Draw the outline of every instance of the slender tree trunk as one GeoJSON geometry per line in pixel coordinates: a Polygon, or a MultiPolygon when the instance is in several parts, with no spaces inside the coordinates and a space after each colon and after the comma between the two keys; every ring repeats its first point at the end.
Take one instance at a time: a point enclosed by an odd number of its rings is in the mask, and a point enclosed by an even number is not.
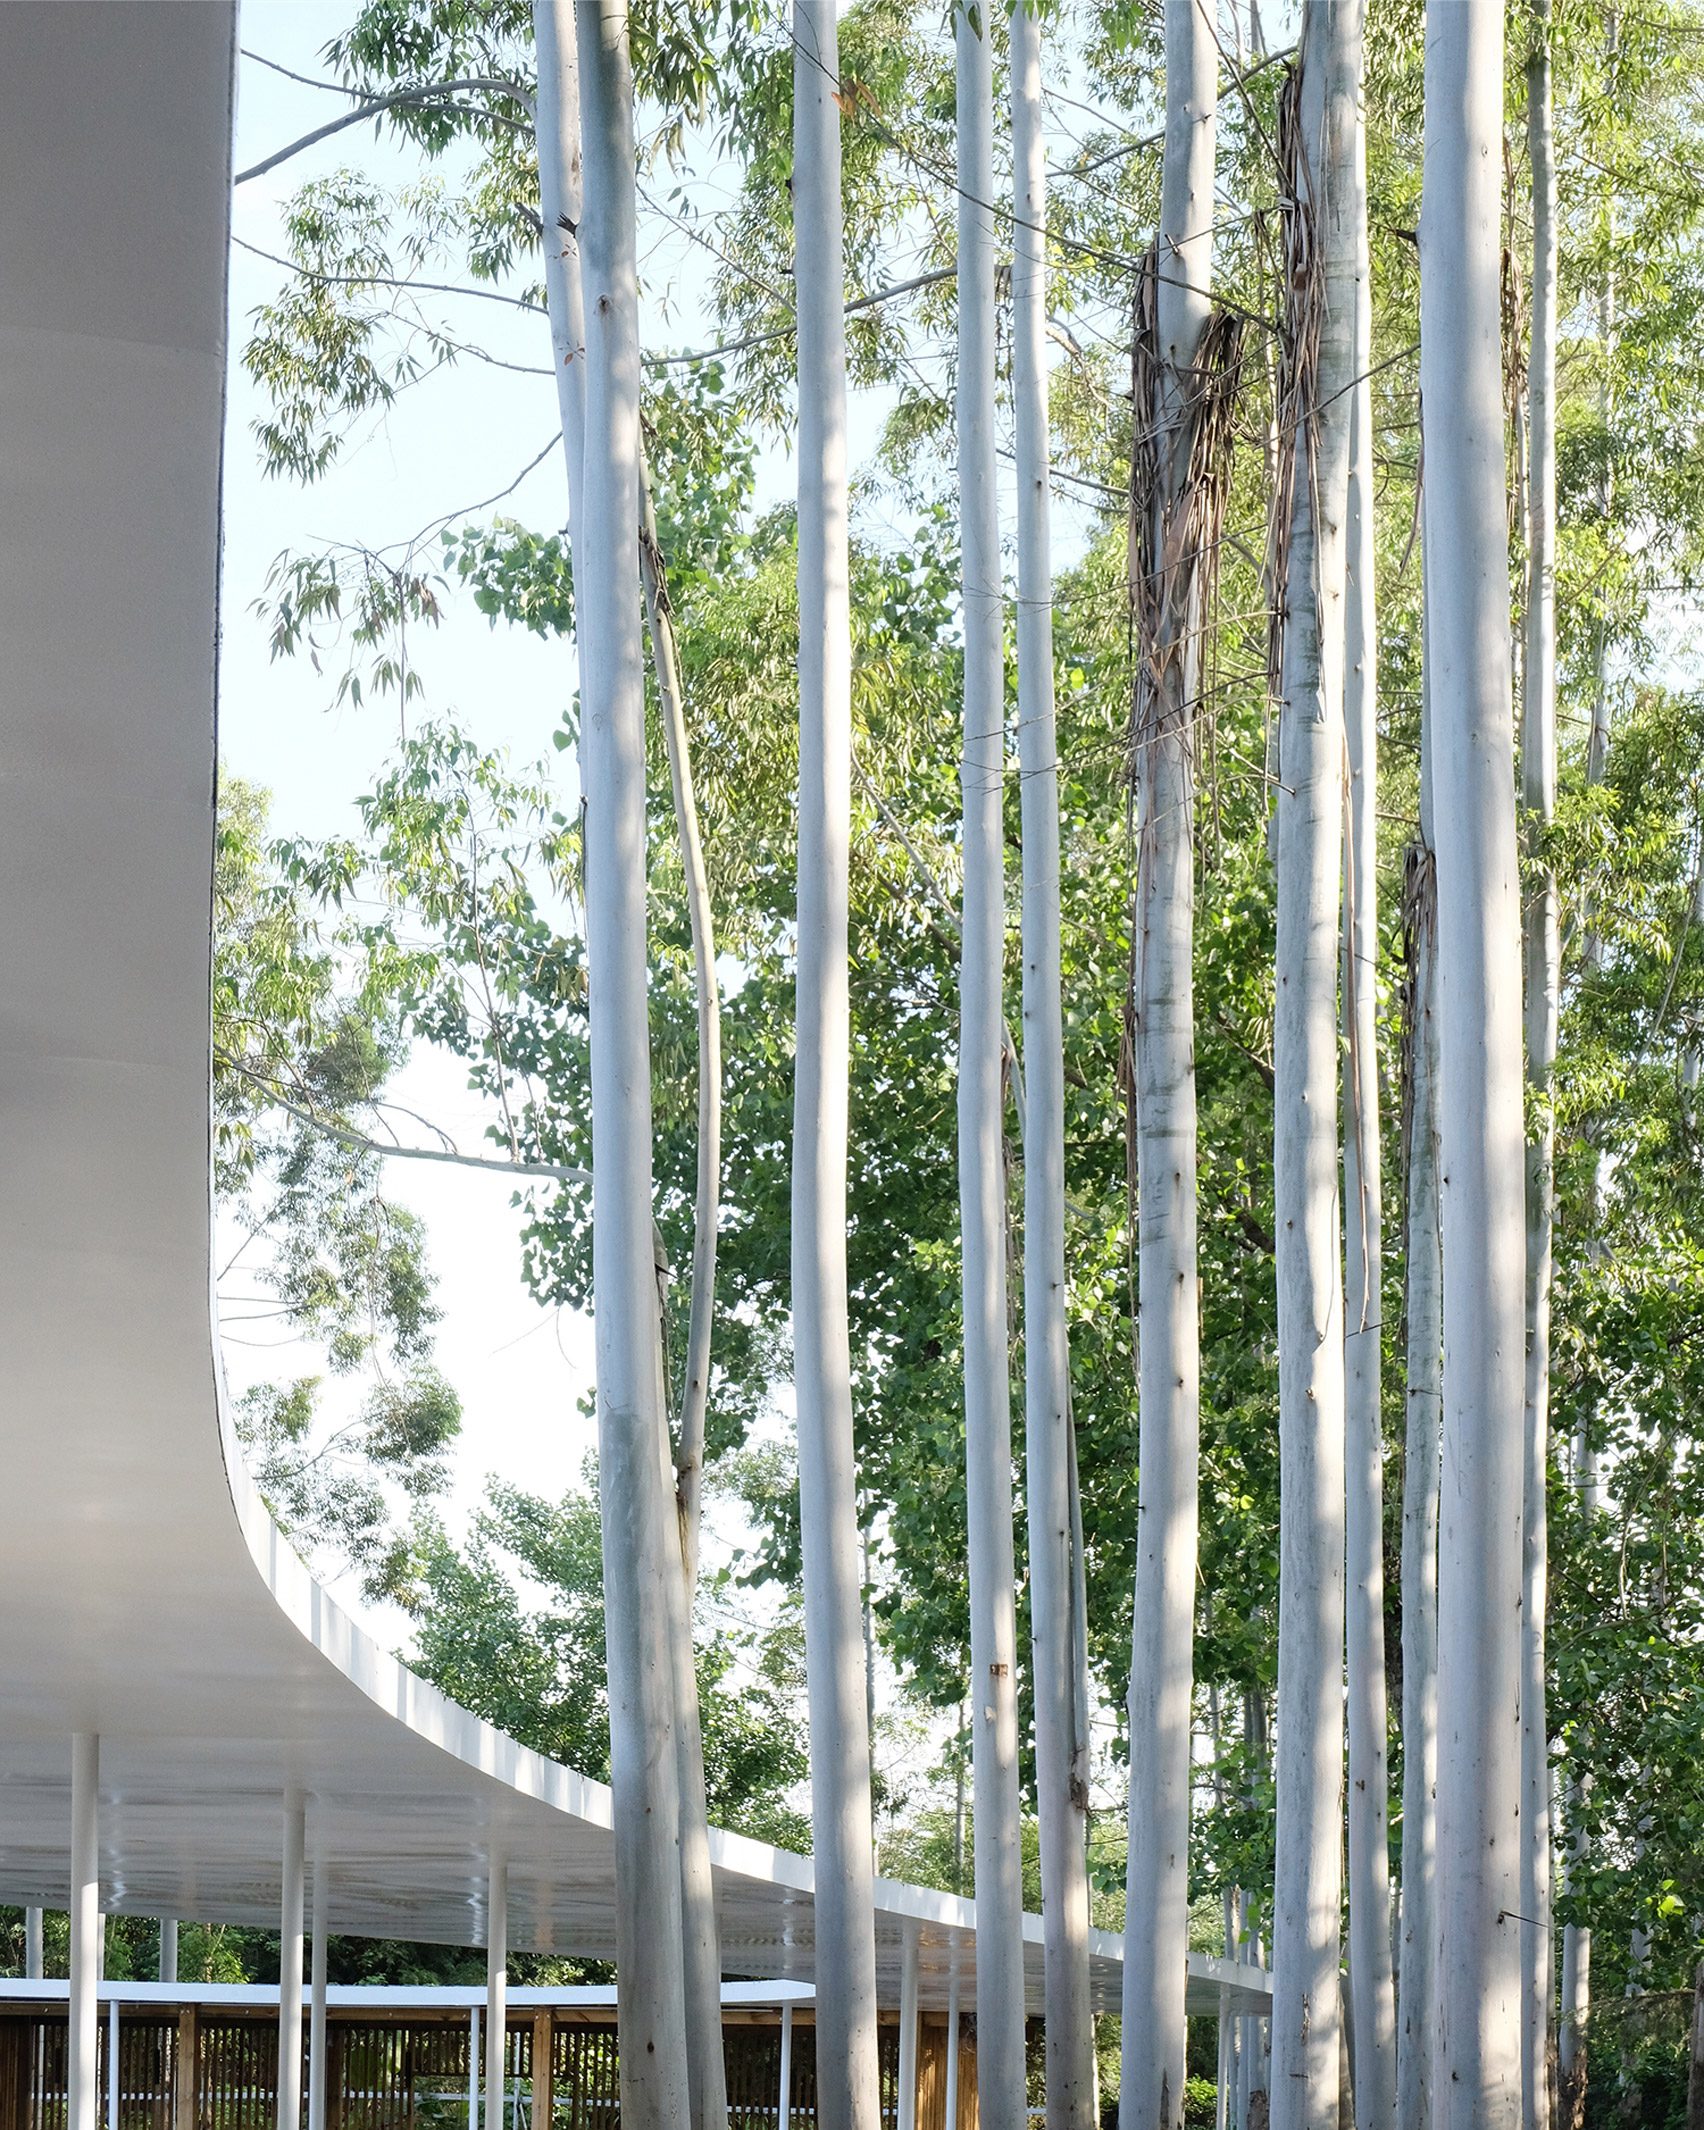
{"type": "Polygon", "coordinates": [[[1023,890],[1025,1427],[1038,1809],[1045,1945],[1047,2130],[1094,2130],[1094,2043],[1088,1952],[1089,1905],[1086,1863],[1087,1752],[1077,1721],[1072,1464],[1065,1252],[1064,1091],[1060,924],[1060,828],[1054,697],[1048,384],[1045,360],[1047,246],[1040,25],[1031,0],[1018,0],[1011,13],[1011,99],[1014,167],[1013,384],[1016,425],[1018,552],[1017,658],[1023,890]]]}
{"type": "Polygon", "coordinates": [[[835,0],[798,0],[793,13],[795,279],[800,387],[799,464],[800,759],[797,1010],[792,1216],[793,1321],[816,1880],[818,2103],[823,2130],[879,2130],[869,1725],[863,1689],[860,1550],[850,1370],[846,1260],[848,1109],[850,1057],[848,942],[851,737],[851,684],[839,80],[835,0]]]}
{"type": "Polygon", "coordinates": [[[1529,461],[1523,722],[1521,755],[1523,817],[1533,889],[1524,924],[1526,1068],[1536,1129],[1526,1154],[1526,1356],[1523,1446],[1522,1741],[1522,2084],[1524,2130],[1550,2130],[1552,2115],[1552,2003],[1553,1991],[1551,1793],[1546,1702],[1547,1514],[1554,1133],[1550,1090],[1559,1037],[1560,911],[1558,885],[1546,849],[1557,792],[1555,640],[1555,414],[1558,264],[1550,59],[1551,0],[1533,0],[1527,76],[1533,231],[1528,409],[1529,461]]]}
{"type": "Polygon", "coordinates": [[[587,301],[582,531],[579,601],[594,1169],[593,1250],[612,1777],[615,1798],[622,2117],[631,2130],[677,2130],[689,2117],[682,1939],[679,1778],[674,1720],[678,1628],[668,1594],[679,1587],[678,1549],[659,1445],[664,1437],[652,1228],[652,1150],[646,945],[646,856],[643,662],[638,567],[640,442],[633,108],[626,11],[620,0],[586,0],[579,13],[585,188],[580,257],[587,301]]]}
{"type": "Polygon", "coordinates": [[[690,1603],[697,1577],[719,1218],[722,1105],[720,1003],[713,918],[695,790],[678,655],[664,561],[659,547],[648,471],[642,468],[641,567],[647,617],[686,891],[695,980],[698,1138],[693,1254],[686,1358],[673,1455],[686,1586],[690,1603]]]}
{"type": "MultiPolygon", "coordinates": [[[[688,1364],[673,1472],[661,1391],[666,1375],[659,1346],[659,1453],[665,1457],[664,1488],[677,1494],[680,1578],[669,1594],[680,1815],[684,1978],[692,2130],[724,2130],[726,2111],[720,2004],[720,1948],[710,1863],[700,1721],[692,1633],[709,1337],[714,1282],[720,1103],[719,1010],[709,909],[673,634],[646,469],[641,454],[639,562],[685,871],[698,986],[700,1151],[688,1364]]],[[[540,193],[548,304],[569,488],[570,546],[582,521],[586,395],[584,302],[577,235],[583,216],[577,39],[571,0],[534,0],[540,193]]],[[[584,540],[573,551],[583,561],[584,540]]]]}
{"type": "Polygon", "coordinates": [[[1438,2048],[1433,2130],[1513,2130],[1521,2115],[1520,1712],[1524,1362],[1524,1138],[1520,1020],[1520,908],[1515,826],[1500,289],[1503,14],[1491,0],[1442,7],[1426,29],[1425,211],[1421,231],[1422,356],[1438,888],[1442,1105],[1445,1398],[1439,1558],[1439,1701],[1448,1714],[1438,1775],[1438,2048]]]}
{"type": "Polygon", "coordinates": [[[1131,1004],[1138,1194],[1139,1497],[1129,1725],[1131,1748],[1120,2105],[1120,2130],[1175,2130],[1183,2115],[1194,1610],[1197,1563],[1199,1406],[1199,1282],[1197,1248],[1197,1121],[1194,1064],[1194,728],[1200,695],[1201,555],[1171,553],[1189,523],[1189,477],[1201,401],[1195,364],[1210,318],[1217,67],[1213,19],[1193,0],[1166,0],[1165,23],[1167,106],[1160,226],[1152,306],[1157,370],[1153,437],[1136,441],[1153,454],[1153,493],[1133,495],[1133,511],[1149,514],[1148,552],[1157,578],[1138,602],[1148,612],[1133,743],[1138,833],[1131,1004]]]}
{"type": "Polygon", "coordinates": [[[1280,735],[1276,1013],[1274,1034],[1281,1493],[1272,2119],[1275,2130],[1332,2130],[1338,2120],[1343,1793],[1342,1656],[1345,1632],[1345,1406],[1344,1329],[1336,1168],[1337,988],[1347,764],[1344,721],[1349,463],[1354,410],[1356,269],[1352,176],[1360,81],[1360,6],[1307,0],[1291,101],[1293,204],[1288,223],[1292,308],[1286,401],[1289,528],[1280,735]]]}
{"type": "Polygon", "coordinates": [[[1419,839],[1408,853],[1404,921],[1407,980],[1406,1382],[1402,1562],[1403,1777],[1398,2050],[1398,2117],[1400,2130],[1431,2130],[1436,2011],[1436,1789],[1438,1746],[1437,1546],[1442,1414],[1442,1284],[1437,995],[1436,881],[1431,798],[1430,652],[1423,644],[1422,746],[1419,839]]]}
{"type": "Polygon", "coordinates": [[[1352,425],[1348,489],[1345,714],[1349,775],[1341,1013],[1345,1032],[1344,1119],[1349,1955],[1355,2130],[1393,2130],[1396,2105],[1396,2019],[1392,1971],[1388,1828],[1388,1714],[1384,1653],[1384,1514],[1382,1388],[1382,1203],[1377,1012],[1378,922],[1377,895],[1377,628],[1375,596],[1370,264],[1367,245],[1365,128],[1356,103],[1349,216],[1355,259],[1352,425]]]}
{"type": "Polygon", "coordinates": [[[974,1871],[979,1930],[976,1975],[979,2108],[988,2130],[1023,2130],[1027,2121],[1007,1294],[1005,1165],[1003,1156],[1004,772],[1003,598],[995,468],[995,278],[998,250],[994,220],[992,26],[986,9],[955,0],[958,169],[958,430],[964,622],[964,896],[961,955],[958,1138],[963,1268],[964,1368],[970,1602],[974,1871]]]}

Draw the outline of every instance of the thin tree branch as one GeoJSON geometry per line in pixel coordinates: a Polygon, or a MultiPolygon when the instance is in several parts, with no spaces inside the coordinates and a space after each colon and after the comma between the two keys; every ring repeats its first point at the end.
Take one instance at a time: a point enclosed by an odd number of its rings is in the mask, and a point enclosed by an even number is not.
{"type": "MultiPolygon", "coordinates": [[[[519,84],[500,78],[471,77],[402,89],[372,100],[315,129],[234,176],[232,186],[239,186],[264,174],[316,144],[348,128],[378,117],[401,105],[428,103],[464,91],[486,91],[511,96],[530,114],[533,100],[519,84]]],[[[493,113],[485,115],[521,131],[521,122],[493,113]]]]}

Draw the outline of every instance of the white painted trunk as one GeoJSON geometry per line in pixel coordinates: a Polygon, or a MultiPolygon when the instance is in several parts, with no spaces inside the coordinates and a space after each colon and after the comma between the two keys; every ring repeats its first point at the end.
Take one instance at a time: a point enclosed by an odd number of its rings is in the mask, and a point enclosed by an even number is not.
{"type": "Polygon", "coordinates": [[[879,2130],[869,1723],[863,1681],[860,1554],[847,1313],[848,903],[851,773],[849,563],[838,47],[834,0],[798,0],[793,11],[795,288],[798,319],[799,437],[800,760],[796,1062],[792,1200],[793,1327],[815,1859],[818,2101],[822,2130],[879,2130]]]}
{"type": "Polygon", "coordinates": [[[1436,2022],[1436,1788],[1438,1745],[1437,1656],[1437,1548],[1442,1410],[1442,1286],[1435,874],[1431,843],[1429,654],[1424,651],[1420,842],[1410,856],[1410,1070],[1406,1232],[1406,1340],[1405,1457],[1401,1563],[1403,1680],[1402,1733],[1404,1749],[1399,1972],[1398,2115],[1400,2130],[1432,2130],[1432,2067],[1436,2022]]]}
{"type": "Polygon", "coordinates": [[[1045,1950],[1047,2130],[1094,2130],[1094,2038],[1088,1960],[1089,1903],[1086,1864],[1087,1741],[1078,1728],[1070,1397],[1065,1256],[1064,1091],[1060,924],[1060,834],[1053,661],[1048,384],[1046,364],[1046,192],[1040,23],[1029,0],[1018,0],[1011,13],[1011,101],[1014,169],[1013,390],[1016,431],[1018,550],[1017,656],[1023,888],[1025,1433],[1037,1784],[1045,1950]]]}
{"type": "Polygon", "coordinates": [[[1340,2101],[1343,1772],[1342,1656],[1345,1632],[1345,1371],[1337,1174],[1337,1004],[1346,775],[1344,705],[1349,458],[1354,409],[1356,254],[1351,198],[1360,50],[1359,5],[1310,0],[1303,10],[1298,89],[1301,163],[1319,275],[1317,367],[1306,380],[1294,446],[1279,745],[1275,1147],[1281,1482],[1272,2116],[1273,2130],[1336,2130],[1340,2101]]]}
{"type": "Polygon", "coordinates": [[[1003,1141],[1004,793],[1003,595],[995,467],[995,280],[999,251],[994,218],[992,25],[986,9],[955,4],[958,180],[958,454],[963,582],[963,888],[958,1086],[958,1150],[962,1244],[975,1893],[979,1925],[976,1982],[979,2111],[989,2130],[1024,2130],[1027,2122],[1006,1250],[1005,1162],[1003,1141]]]}
{"type": "Polygon", "coordinates": [[[585,202],[580,231],[586,338],[586,408],[578,590],[593,1138],[593,1267],[616,1870],[622,2117],[629,2130],[677,2130],[689,2117],[683,1963],[679,1777],[675,1714],[678,1621],[669,1594],[679,1583],[678,1543],[659,1445],[665,1428],[657,1342],[646,945],[646,855],[643,657],[639,586],[640,462],[634,129],[624,0],[583,0],[578,12],[585,202]]]}
{"type": "MultiPolygon", "coordinates": [[[[1154,646],[1137,714],[1135,769],[1138,836],[1132,996],[1138,1187],[1139,1502],[1129,1711],[1130,1765],[1120,2104],[1120,2130],[1175,2130],[1182,2120],[1187,2032],[1184,2003],[1187,1951],[1194,1611],[1197,1564],[1199,1401],[1199,1282],[1197,1252],[1197,1121],[1194,1064],[1194,731],[1200,684],[1200,601],[1188,583],[1164,606],[1166,640],[1154,646]]],[[[1210,308],[1218,55],[1212,19],[1195,0],[1167,0],[1165,15],[1167,106],[1155,312],[1159,344],[1161,433],[1155,440],[1157,494],[1140,502],[1157,514],[1154,551],[1163,556],[1172,510],[1185,491],[1194,430],[1193,375],[1210,308]]]]}
{"type": "Polygon", "coordinates": [[[1529,461],[1523,723],[1521,753],[1523,824],[1533,846],[1534,890],[1524,915],[1526,1068],[1537,1128],[1526,1155],[1526,1352],[1522,1472],[1523,1526],[1521,1717],[1522,2111],[1524,2130],[1551,2130],[1553,1991],[1551,1780],[1546,1697],[1547,1505],[1554,1161],[1551,1084],[1558,1043],[1560,975],[1560,904],[1555,874],[1543,861],[1543,844],[1555,811],[1557,783],[1555,600],[1555,408],[1558,313],[1558,241],[1550,60],[1550,0],[1532,0],[1532,38],[1527,74],[1533,232],[1528,408],[1529,461]]]}
{"type": "Polygon", "coordinates": [[[1439,927],[1445,1389],[1439,1560],[1439,1692],[1446,1718],[1438,1777],[1438,2053],[1435,2060],[1434,2130],[1512,2130],[1521,2117],[1520,1722],[1525,1251],[1519,880],[1515,828],[1500,282],[1503,13],[1493,0],[1443,6],[1426,27],[1424,210],[1420,234],[1433,752],[1439,927]]]}
{"type": "Polygon", "coordinates": [[[1352,418],[1348,487],[1345,718],[1349,770],[1342,1011],[1346,1048],[1343,1077],[1345,1323],[1349,1955],[1355,2130],[1393,2130],[1396,2109],[1397,2059],[1390,1911],[1388,1713],[1384,1652],[1384,1456],[1382,1410],[1382,1204],[1377,1007],[1379,934],[1377,900],[1377,667],[1370,268],[1367,243],[1365,126],[1358,112],[1353,122],[1352,179],[1347,211],[1354,252],[1354,320],[1352,418]]]}

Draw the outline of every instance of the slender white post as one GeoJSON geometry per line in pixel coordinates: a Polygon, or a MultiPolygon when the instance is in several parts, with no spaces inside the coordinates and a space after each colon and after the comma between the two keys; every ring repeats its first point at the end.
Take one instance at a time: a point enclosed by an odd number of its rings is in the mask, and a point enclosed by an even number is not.
{"type": "Polygon", "coordinates": [[[179,1925],[177,1920],[162,1918],[159,1924],[159,1942],[157,1966],[157,1979],[162,1983],[174,1984],[178,1981],[179,1925]]]}
{"type": "Polygon", "coordinates": [[[98,2027],[97,1994],[103,1932],[100,1899],[98,1842],[99,1740],[95,1733],[77,1733],[72,1738],[70,1934],[67,2130],[96,2130],[98,2107],[98,2027]]]}
{"type": "Polygon", "coordinates": [[[118,2000],[114,1994],[108,2001],[106,2122],[108,2130],[118,2130],[120,2099],[120,2041],[118,2000]]]}
{"type": "Polygon", "coordinates": [[[1023,893],[1025,1435],[1039,1829],[1045,1944],[1047,2130],[1093,2130],[1093,2030],[1089,1978],[1086,1842],[1087,1756],[1075,1695],[1076,1630],[1065,1258],[1064,1097],[1059,881],[1060,837],[1053,661],[1049,405],[1046,361],[1047,199],[1040,26],[1034,0],[1015,0],[1010,17],[1014,210],[1012,288],[1018,544],[1017,660],[1023,893]]]}
{"type": "Polygon", "coordinates": [[[299,1788],[288,1788],[284,1798],[280,1934],[280,1993],[276,2122],[279,2130],[301,2130],[303,2027],[303,1947],[305,1804],[299,1788]]]}
{"type": "Polygon", "coordinates": [[[1443,1155],[1444,1421],[1439,1564],[1439,1691],[1444,1720],[1438,1779],[1438,2013],[1433,2130],[1513,2130],[1521,2115],[1520,1728],[1525,1252],[1519,876],[1515,828],[1501,312],[1503,8],[1494,0],[1430,9],[1425,29],[1425,207],[1420,228],[1422,383],[1427,471],[1428,627],[1436,737],[1432,766],[1437,849],[1443,1155]]]}
{"type": "Polygon", "coordinates": [[[782,2005],[781,2024],[778,2111],[778,2130],[790,2130],[790,2111],[792,2076],[793,2010],[790,2003],[782,2005]]]}
{"type": "Polygon", "coordinates": [[[898,2130],[916,2130],[917,2114],[919,1952],[915,1927],[907,1927],[903,1941],[899,2014],[898,2103],[897,2118],[898,2130]]]}
{"type": "Polygon", "coordinates": [[[633,91],[625,0],[582,0],[576,11],[584,181],[580,257],[586,340],[586,396],[582,507],[578,581],[593,1156],[593,1268],[611,1750],[615,1818],[621,2107],[624,2130],[680,2130],[690,2116],[682,1918],[679,1770],[674,1722],[676,1648],[668,1580],[680,1581],[678,1531],[659,1452],[663,1417],[657,1343],[647,949],[647,782],[640,582],[640,399],[633,91]]]}
{"type": "Polygon", "coordinates": [[[488,1971],[485,2016],[485,2079],[484,2130],[503,2130],[507,2031],[506,2008],[508,1924],[507,1913],[507,1868],[495,1855],[489,1866],[487,1906],[488,1971]]]}
{"type": "Polygon", "coordinates": [[[1027,2117],[1025,2059],[1007,1295],[1004,1132],[1004,706],[1003,595],[995,470],[995,280],[1000,248],[994,222],[992,23],[986,9],[955,0],[958,180],[958,454],[963,582],[963,901],[958,1082],[958,1156],[961,1207],[975,1868],[979,1932],[976,1976],[979,2104],[987,2130],[1023,2130],[1027,2117]]]}
{"type": "Polygon", "coordinates": [[[958,2130],[959,2112],[960,1994],[958,1977],[955,1971],[950,1984],[946,2032],[946,2062],[944,2086],[944,2130],[958,2130]]]}
{"type": "Polygon", "coordinates": [[[823,2130],[877,2130],[879,2115],[869,1725],[862,1676],[862,1589],[851,1396],[845,1248],[850,1037],[848,958],[851,678],[839,74],[835,0],[799,0],[794,9],[794,224],[799,379],[798,550],[800,731],[796,1043],[791,1265],[803,1581],[811,1737],[812,1812],[818,1886],[816,1991],[818,2098],[823,2130]]]}
{"type": "Polygon", "coordinates": [[[480,2130],[480,2009],[476,2004],[470,2012],[467,2130],[480,2130]]]}
{"type": "Polygon", "coordinates": [[[312,1913],[312,1952],[308,2049],[308,2130],[326,2130],[327,2106],[326,2083],[326,2004],[328,1973],[327,1911],[328,1873],[324,1857],[316,1857],[313,1874],[312,1913]]]}
{"type": "Polygon", "coordinates": [[[25,1977],[31,1979],[41,1979],[44,1969],[43,1910],[37,1906],[25,1909],[25,1977]]]}

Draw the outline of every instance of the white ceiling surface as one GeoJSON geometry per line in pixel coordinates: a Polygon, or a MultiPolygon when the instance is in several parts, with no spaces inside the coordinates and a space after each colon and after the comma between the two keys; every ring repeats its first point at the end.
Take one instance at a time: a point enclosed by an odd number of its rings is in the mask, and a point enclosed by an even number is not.
{"type": "MultiPolygon", "coordinates": [[[[512,1945],[613,1955],[611,1801],[607,1789],[526,1751],[413,1676],[355,1628],[283,1543],[240,1467],[222,1411],[211,1311],[208,1016],[217,564],[233,14],[225,0],[16,0],[0,8],[0,1801],[0,1899],[62,1906],[67,1898],[70,1733],[100,1733],[102,1895],[109,1910],[261,1924],[277,1916],[283,1789],[307,1792],[310,1858],[324,1859],[333,1931],[483,1944],[486,1862],[494,1846],[510,1858],[512,1945]]],[[[728,1971],[809,1978],[813,1966],[811,1862],[722,1832],[713,1836],[728,1971]]],[[[934,1891],[883,1884],[877,1928],[884,1996],[896,1998],[903,1933],[918,1928],[924,2002],[940,2006],[954,1962],[967,1989],[974,1969],[974,1908],[934,1891]]],[[[1263,1975],[1194,1960],[1191,2003],[1215,2009],[1222,1979],[1264,1994],[1263,1975]]],[[[1095,1939],[1097,2000],[1118,2001],[1118,1941],[1095,1939]]],[[[1030,1920],[1031,2004],[1040,2009],[1040,1923],[1030,1920]]]]}

